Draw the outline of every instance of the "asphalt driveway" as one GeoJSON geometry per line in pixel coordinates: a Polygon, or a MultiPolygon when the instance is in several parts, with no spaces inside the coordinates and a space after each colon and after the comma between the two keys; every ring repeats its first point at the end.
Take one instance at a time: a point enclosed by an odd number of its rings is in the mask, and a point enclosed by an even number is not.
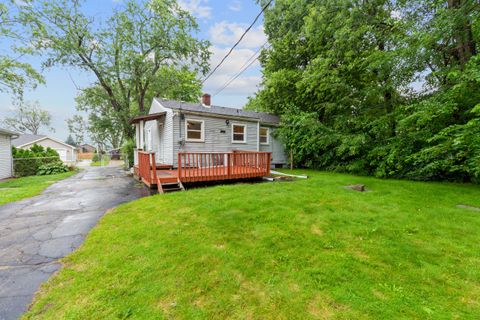
{"type": "Polygon", "coordinates": [[[123,203],[148,195],[148,191],[143,186],[127,175],[118,167],[87,167],[78,174],[50,186],[39,196],[0,206],[0,320],[17,319],[27,308],[40,284],[49,278],[60,266],[58,260],[76,249],[82,242],[89,231],[105,213],[109,209],[123,203]]]}

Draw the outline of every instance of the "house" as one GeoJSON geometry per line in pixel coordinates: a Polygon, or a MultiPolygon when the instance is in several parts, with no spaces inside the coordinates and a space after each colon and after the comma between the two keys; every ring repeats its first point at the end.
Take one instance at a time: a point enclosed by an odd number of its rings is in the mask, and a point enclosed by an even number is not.
{"type": "Polygon", "coordinates": [[[78,145],[77,149],[79,153],[94,153],[96,150],[97,149],[93,146],[89,144],[83,144],[79,146],[78,145]]]}
{"type": "Polygon", "coordinates": [[[239,109],[216,106],[210,104],[210,95],[204,94],[202,98],[202,103],[189,103],[155,98],[150,109],[149,115],[136,117],[129,122],[136,125],[136,141],[138,149],[155,152],[157,162],[176,167],[179,152],[229,152],[234,150],[268,152],[272,153],[271,163],[272,167],[283,167],[287,162],[283,144],[273,135],[279,123],[279,118],[271,114],[239,109]]]}
{"type": "Polygon", "coordinates": [[[11,143],[11,139],[19,135],[14,132],[4,129],[0,128],[0,179],[9,178],[13,176],[13,164],[11,143]]]}
{"type": "Polygon", "coordinates": [[[109,156],[111,160],[120,160],[121,158],[121,148],[114,148],[116,149],[111,149],[106,151],[109,156]]]}
{"type": "Polygon", "coordinates": [[[287,161],[282,143],[274,135],[279,123],[279,118],[271,114],[210,105],[210,95],[204,94],[200,103],[189,103],[178,101],[154,98],[148,115],[136,117],[130,120],[130,124],[135,125],[137,147],[134,152],[134,174],[149,186],[157,185],[160,192],[164,192],[167,186],[174,186],[171,190],[183,190],[183,183],[258,178],[270,175],[270,167],[283,167],[287,161]]]}
{"type": "Polygon", "coordinates": [[[75,147],[54,138],[44,135],[24,134],[20,134],[16,139],[12,140],[12,144],[17,148],[24,149],[29,149],[35,144],[41,146],[45,148],[49,147],[54,150],[58,153],[62,162],[67,163],[72,163],[76,162],[76,151],[75,147]]]}

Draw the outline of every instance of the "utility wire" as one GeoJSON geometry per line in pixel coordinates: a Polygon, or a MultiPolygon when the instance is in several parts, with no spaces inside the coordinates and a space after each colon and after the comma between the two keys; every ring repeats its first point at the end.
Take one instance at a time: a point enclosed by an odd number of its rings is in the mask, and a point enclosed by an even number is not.
{"type": "Polygon", "coordinates": [[[244,37],[249,31],[257,21],[262,14],[271,3],[274,0],[270,0],[262,9],[259,14],[258,14],[254,20],[244,32],[239,39],[229,51],[222,59],[212,71],[202,80],[202,84],[208,79],[209,79],[212,74],[219,68],[236,47],[242,40],[244,37]]]}
{"type": "Polygon", "coordinates": [[[228,80],[227,81],[219,90],[211,96],[215,96],[225,89],[229,85],[252,65],[258,59],[260,55],[257,56],[261,49],[263,49],[268,42],[267,40],[263,45],[259,47],[239,69],[240,71],[234,76],[228,80]],[[255,58],[255,59],[252,58],[256,57],[255,58]],[[254,59],[253,60],[253,61],[250,60],[254,59]]]}
{"type": "Polygon", "coordinates": [[[255,62],[257,61],[260,55],[259,55],[254,59],[242,70],[229,81],[219,90],[214,94],[214,96],[218,94],[226,88],[234,81],[244,72],[255,62]]]}

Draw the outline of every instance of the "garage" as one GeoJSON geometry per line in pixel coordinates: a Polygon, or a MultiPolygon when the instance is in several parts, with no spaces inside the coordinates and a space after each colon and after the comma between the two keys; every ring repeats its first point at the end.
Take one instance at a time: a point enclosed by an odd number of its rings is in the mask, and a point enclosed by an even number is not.
{"type": "Polygon", "coordinates": [[[33,145],[37,145],[41,146],[45,148],[50,148],[58,152],[60,158],[64,163],[69,164],[76,162],[76,148],[58,139],[48,136],[42,135],[24,134],[20,134],[16,139],[12,140],[12,144],[17,148],[26,149],[30,149],[33,145]]]}

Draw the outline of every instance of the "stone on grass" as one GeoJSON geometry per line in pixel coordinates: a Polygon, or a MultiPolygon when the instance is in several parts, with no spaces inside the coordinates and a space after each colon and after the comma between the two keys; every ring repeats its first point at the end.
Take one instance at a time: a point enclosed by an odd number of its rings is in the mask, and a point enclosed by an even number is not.
{"type": "Polygon", "coordinates": [[[350,185],[346,186],[346,188],[361,192],[365,192],[366,191],[365,186],[364,184],[353,184],[355,185],[350,185]]]}

